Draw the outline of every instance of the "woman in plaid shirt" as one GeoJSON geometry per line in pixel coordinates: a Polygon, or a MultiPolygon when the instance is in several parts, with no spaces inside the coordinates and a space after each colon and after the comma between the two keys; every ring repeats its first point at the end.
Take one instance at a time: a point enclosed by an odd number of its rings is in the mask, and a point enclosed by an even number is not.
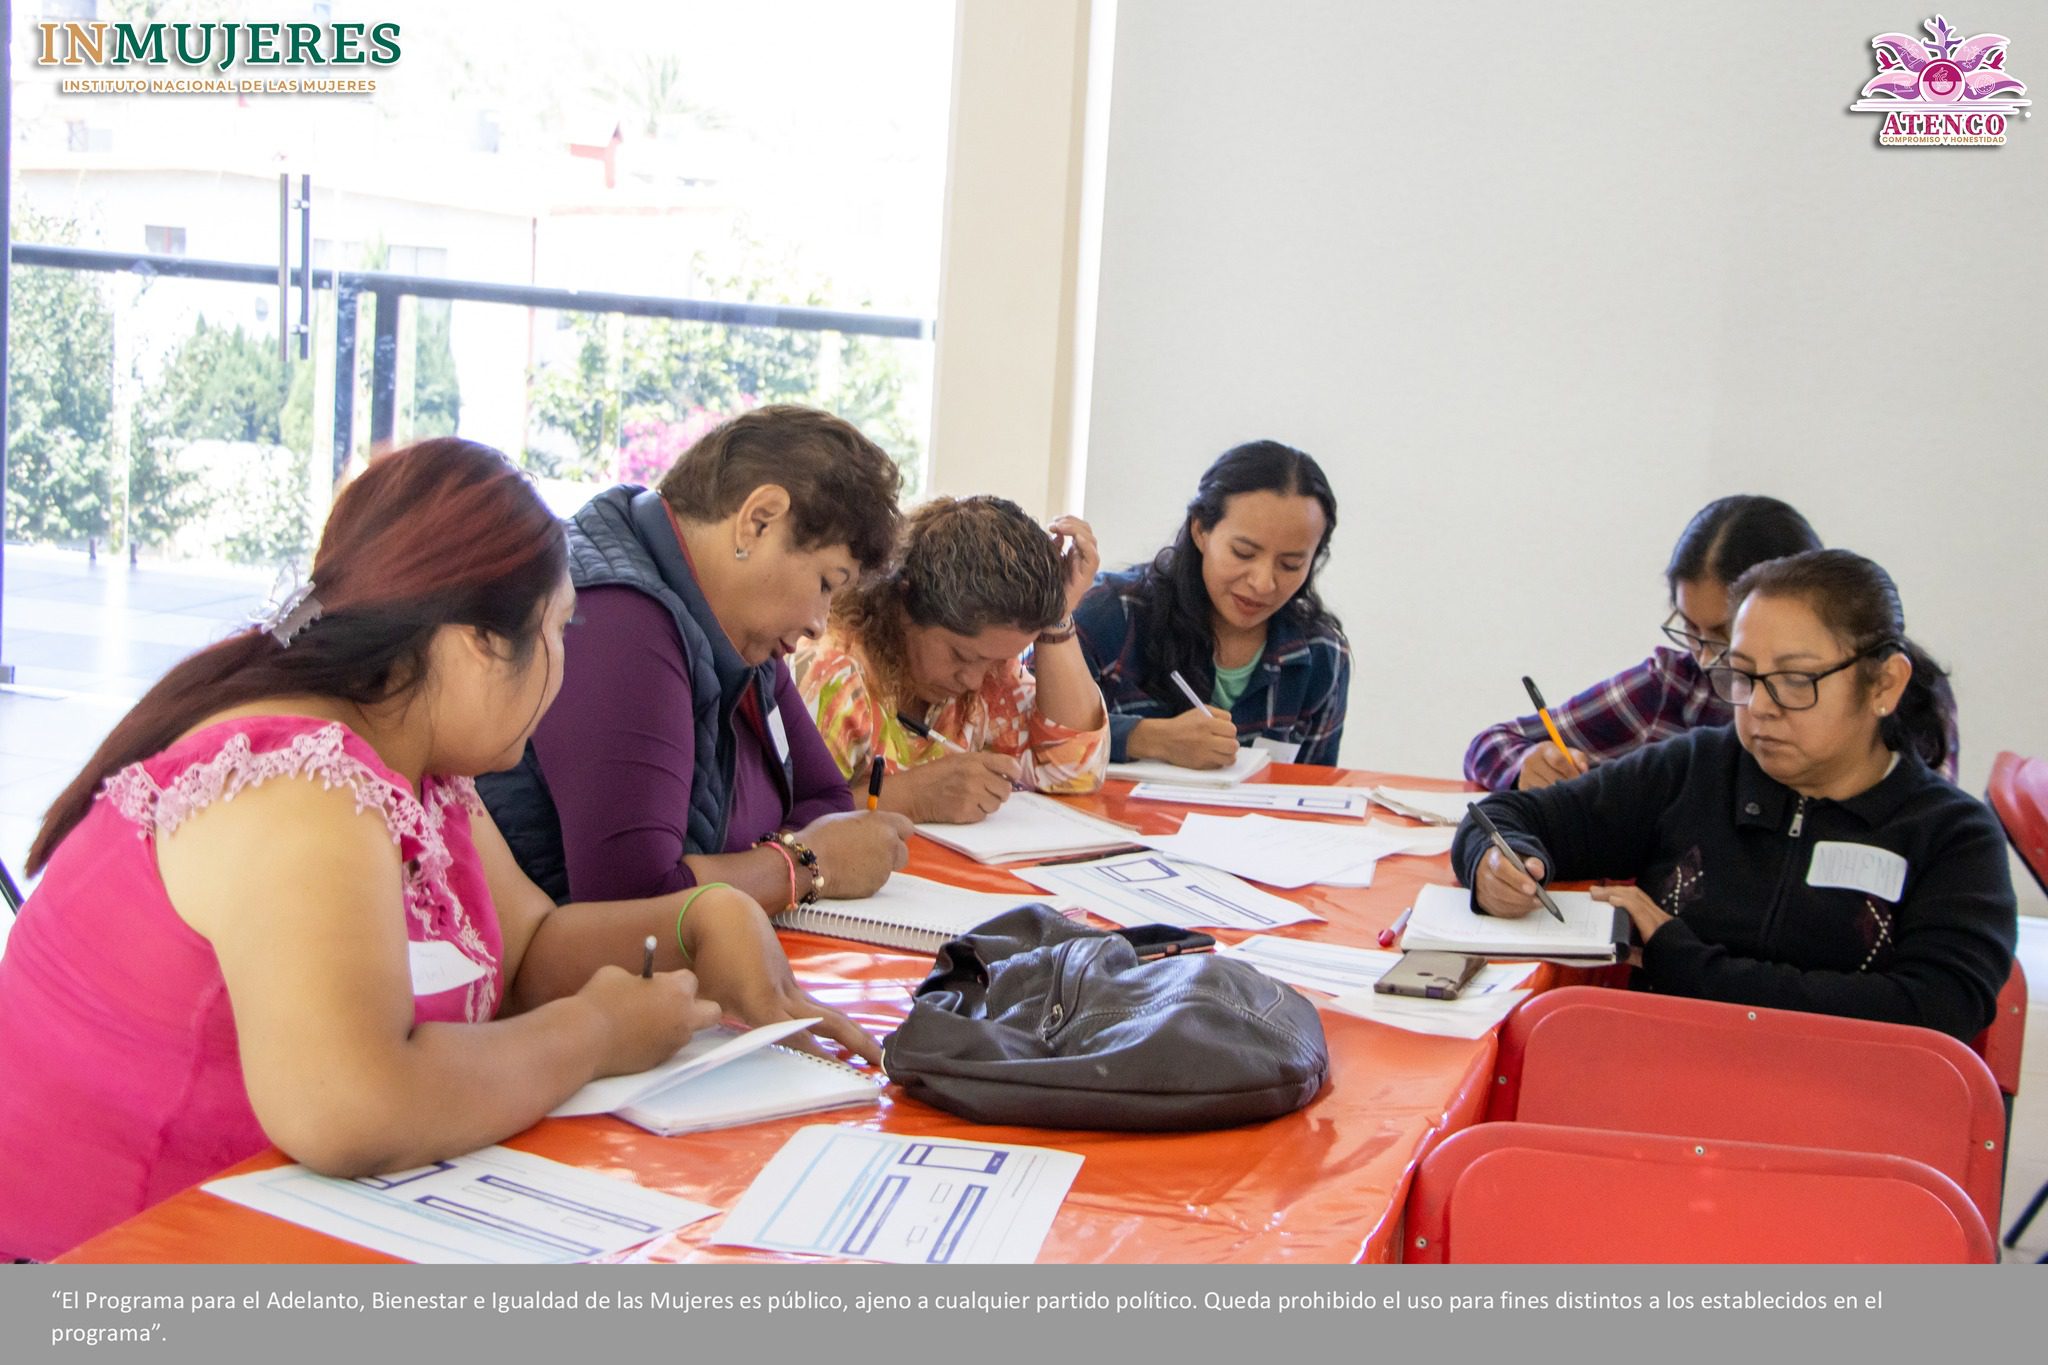
{"type": "Polygon", "coordinates": [[[1327,479],[1311,456],[1278,442],[1258,441],[1235,447],[1217,459],[1203,475],[1176,540],[1149,564],[1102,576],[1074,614],[1082,645],[1110,712],[1113,762],[1158,758],[1188,768],[1213,769],[1230,765],[1242,737],[1269,739],[1281,760],[1334,766],[1341,740],[1350,676],[1349,648],[1341,629],[1315,593],[1315,575],[1328,557],[1337,504],[1327,479]],[[1177,671],[1210,706],[1193,708],[1171,676],[1177,671]]]}
{"type": "MultiPolygon", "coordinates": [[[[1733,718],[1732,708],[1713,694],[1703,670],[1727,650],[1730,625],[1728,586],[1755,564],[1821,547],[1821,541],[1801,513],[1778,499],[1756,495],[1736,495],[1715,500],[1697,513],[1681,534],[1665,572],[1673,609],[1662,630],[1677,648],[1658,647],[1647,660],[1576,695],[1550,713],[1581,767],[1627,755],[1640,747],[1702,727],[1728,724],[1733,718]]],[[[1576,774],[1548,737],[1539,717],[1532,714],[1486,728],[1470,744],[1463,763],[1466,779],[1492,790],[1541,788],[1576,774]]]]}

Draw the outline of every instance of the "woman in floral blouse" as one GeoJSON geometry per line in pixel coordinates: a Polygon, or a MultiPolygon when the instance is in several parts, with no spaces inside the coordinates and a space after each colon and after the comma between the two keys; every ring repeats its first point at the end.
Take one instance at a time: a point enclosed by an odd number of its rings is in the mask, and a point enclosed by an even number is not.
{"type": "Polygon", "coordinates": [[[856,785],[877,754],[893,776],[884,784],[881,806],[920,821],[971,823],[987,817],[1016,789],[1071,795],[1098,789],[1106,772],[1110,739],[1106,711],[1076,640],[1071,611],[1091,585],[1099,560],[1092,530],[1079,518],[1063,517],[1043,529],[1008,499],[983,497],[935,499],[910,514],[896,564],[888,573],[844,591],[835,599],[826,635],[802,647],[791,666],[829,750],[856,785]]]}

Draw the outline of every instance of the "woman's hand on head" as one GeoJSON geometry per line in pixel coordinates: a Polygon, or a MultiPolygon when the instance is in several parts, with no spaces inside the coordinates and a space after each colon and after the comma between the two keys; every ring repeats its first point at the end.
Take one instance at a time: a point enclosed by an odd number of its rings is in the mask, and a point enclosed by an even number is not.
{"type": "Polygon", "coordinates": [[[644,979],[615,964],[600,967],[575,997],[594,1007],[607,1024],[608,1036],[595,1073],[599,1076],[635,1073],[660,1064],[686,1043],[695,1031],[717,1025],[723,1013],[717,1001],[699,998],[699,978],[689,970],[665,972],[644,979]]]}
{"type": "MultiPolygon", "coordinates": [[[[912,823],[906,816],[892,811],[834,813],[817,819],[796,834],[798,840],[811,848],[826,879],[825,895],[835,898],[860,898],[877,892],[891,874],[906,865],[912,823]]],[[[804,874],[799,869],[798,884],[802,891],[804,874]]]]}
{"type": "Polygon", "coordinates": [[[1094,532],[1088,523],[1080,518],[1070,515],[1058,518],[1050,524],[1049,530],[1053,535],[1071,537],[1071,547],[1064,553],[1066,611],[1071,615],[1089,590],[1100,567],[1100,557],[1094,532]]]}
{"type": "Polygon", "coordinates": [[[1490,847],[1482,858],[1472,887],[1475,901],[1488,914],[1505,918],[1526,917],[1540,906],[1535,891],[1546,875],[1545,863],[1539,858],[1527,857],[1520,868],[1512,866],[1498,849],[1490,847]]]}
{"type": "MultiPolygon", "coordinates": [[[[817,1017],[821,1021],[809,1030],[872,1062],[880,1062],[880,1047],[873,1038],[844,1015],[813,1000],[798,985],[768,915],[751,897],[727,887],[700,892],[684,917],[681,939],[693,962],[700,989],[718,1000],[725,1013],[752,1027],[798,1018],[817,1017]]],[[[810,1036],[798,1033],[785,1043],[822,1055],[822,1050],[810,1036]]]]}

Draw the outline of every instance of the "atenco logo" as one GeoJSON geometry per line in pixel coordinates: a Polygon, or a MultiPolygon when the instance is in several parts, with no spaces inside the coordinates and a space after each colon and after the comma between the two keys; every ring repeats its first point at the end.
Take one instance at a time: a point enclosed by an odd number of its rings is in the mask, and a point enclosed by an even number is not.
{"type": "Polygon", "coordinates": [[[2027,118],[2026,85],[2004,69],[2009,39],[1999,34],[1961,35],[1939,14],[1921,25],[1931,37],[1926,41],[1901,33],[1880,34],[1870,43],[1878,69],[1850,110],[1883,114],[1878,143],[1888,146],[2002,146],[2014,115],[2027,118]]]}

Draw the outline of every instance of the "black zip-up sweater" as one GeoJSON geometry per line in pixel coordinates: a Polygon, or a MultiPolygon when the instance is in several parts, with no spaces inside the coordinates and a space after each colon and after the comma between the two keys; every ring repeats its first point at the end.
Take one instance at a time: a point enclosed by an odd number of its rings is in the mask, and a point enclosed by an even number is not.
{"type": "MultiPolygon", "coordinates": [[[[2016,937],[2016,907],[2002,832],[1991,811],[1906,752],[1878,785],[1846,801],[1804,797],[1769,777],[1726,726],[1693,730],[1546,789],[1491,795],[1484,807],[1512,846],[1544,861],[1548,880],[1632,879],[1675,919],[1658,929],[1643,950],[1643,972],[1658,992],[1925,1026],[1967,1041],[1989,1024],[2010,969],[2016,937]],[[1807,884],[1816,842],[1874,845],[1906,860],[1904,883],[1896,904],[1868,892],[1807,884]]],[[[1457,875],[1468,886],[1489,843],[1467,817],[1451,852],[1457,875]]]]}

